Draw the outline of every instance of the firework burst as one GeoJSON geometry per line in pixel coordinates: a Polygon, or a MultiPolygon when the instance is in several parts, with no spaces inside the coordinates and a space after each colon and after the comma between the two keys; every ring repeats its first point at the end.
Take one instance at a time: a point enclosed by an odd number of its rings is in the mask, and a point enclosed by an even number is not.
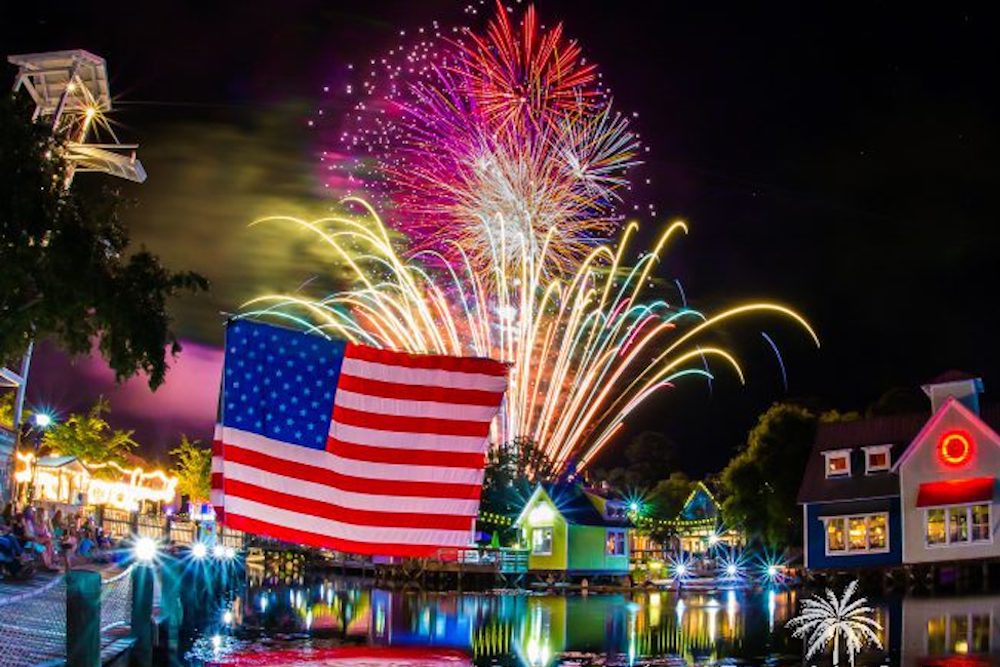
{"type": "Polygon", "coordinates": [[[523,133],[539,131],[566,114],[574,113],[577,106],[602,107],[604,95],[598,85],[597,65],[586,63],[577,41],[564,39],[562,22],[547,31],[540,26],[534,5],[528,7],[518,27],[513,26],[507,12],[498,0],[495,14],[483,36],[467,30],[468,42],[456,41],[460,56],[459,63],[454,69],[461,77],[467,94],[481,111],[487,125],[494,128],[512,128],[523,133]]]}
{"type": "Polygon", "coordinates": [[[848,655],[849,663],[853,667],[856,655],[869,643],[882,648],[878,634],[883,628],[871,615],[874,610],[866,604],[866,598],[852,599],[859,584],[856,580],[847,585],[840,599],[828,588],[824,597],[814,596],[803,601],[800,614],[789,621],[785,626],[794,630],[793,636],[797,638],[808,638],[806,660],[823,651],[833,641],[833,666],[839,665],[839,646],[842,638],[848,655]]]}
{"type": "Polygon", "coordinates": [[[681,221],[669,225],[651,249],[627,267],[626,254],[638,225],[627,225],[616,246],[603,244],[593,248],[569,277],[545,275],[545,254],[551,251],[551,232],[537,254],[516,252],[509,258],[501,242],[487,272],[476,269],[460,243],[450,241],[459,263],[432,249],[405,259],[393,248],[388,230],[368,204],[354,199],[366,212],[361,217],[336,216],[314,222],[281,216],[260,221],[293,225],[311,231],[355,277],[355,287],[314,300],[294,294],[265,295],[245,304],[244,314],[293,322],[312,331],[370,345],[412,352],[488,357],[510,363],[510,382],[501,414],[491,435],[495,444],[526,438],[535,441],[558,467],[587,465],[622,427],[629,414],[661,390],[686,377],[713,378],[709,360],[719,361],[743,381],[744,373],[735,355],[706,338],[725,320],[763,313],[789,319],[803,327],[818,345],[818,340],[807,322],[791,309],[770,302],[741,305],[711,316],[658,299],[644,299],[650,276],[672,239],[687,229],[681,221]]]}
{"type": "MultiPolygon", "coordinates": [[[[527,8],[517,28],[499,4],[496,13],[483,34],[465,28],[450,35],[437,28],[433,37],[419,38],[414,46],[392,48],[393,61],[379,58],[360,88],[364,96],[354,107],[339,141],[354,159],[347,162],[352,178],[390,210],[393,225],[410,235],[415,251],[433,249],[454,264],[468,259],[479,270],[501,254],[517,263],[519,253],[545,259],[544,272],[571,274],[592,248],[616,230],[622,219],[616,211],[622,190],[629,187],[627,171],[637,163],[640,145],[626,118],[612,109],[612,101],[597,84],[596,66],[584,62],[579,44],[564,37],[561,24],[549,30],[540,27],[534,7],[527,8]],[[456,253],[453,244],[440,242],[444,235],[459,242],[466,256],[456,253]]],[[[336,162],[329,153],[322,157],[332,172],[336,162]]]]}

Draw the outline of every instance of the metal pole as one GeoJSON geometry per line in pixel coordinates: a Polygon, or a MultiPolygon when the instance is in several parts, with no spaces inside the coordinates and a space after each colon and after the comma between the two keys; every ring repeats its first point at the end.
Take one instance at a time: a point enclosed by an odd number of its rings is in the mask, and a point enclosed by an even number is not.
{"type": "Polygon", "coordinates": [[[52,131],[54,135],[57,131],[59,122],[72,86],[79,85],[76,81],[80,64],[78,60],[75,61],[64,89],[54,112],[52,122],[52,131]]]}

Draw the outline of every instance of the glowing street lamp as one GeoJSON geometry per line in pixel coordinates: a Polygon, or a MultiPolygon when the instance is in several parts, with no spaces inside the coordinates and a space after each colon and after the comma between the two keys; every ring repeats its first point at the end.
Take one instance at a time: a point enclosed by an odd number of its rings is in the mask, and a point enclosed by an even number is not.
{"type": "Polygon", "coordinates": [[[33,419],[36,427],[45,430],[53,423],[53,419],[50,414],[43,412],[34,413],[33,419]]]}
{"type": "Polygon", "coordinates": [[[154,561],[158,551],[158,547],[156,541],[148,537],[141,537],[134,543],[133,550],[133,554],[136,561],[144,564],[148,564],[154,561]]]}
{"type": "Polygon", "coordinates": [[[192,557],[196,560],[202,560],[207,556],[208,552],[207,545],[203,542],[198,541],[193,544],[191,548],[191,553],[192,557]]]}

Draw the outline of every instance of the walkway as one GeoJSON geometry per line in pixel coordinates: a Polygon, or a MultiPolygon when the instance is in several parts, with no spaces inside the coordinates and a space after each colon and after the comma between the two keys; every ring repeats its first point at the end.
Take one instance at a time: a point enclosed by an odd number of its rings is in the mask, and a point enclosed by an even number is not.
{"type": "MultiPolygon", "coordinates": [[[[28,581],[0,580],[0,667],[61,664],[66,658],[66,588],[63,573],[40,572],[28,581]]],[[[131,618],[131,579],[129,571],[110,566],[99,569],[103,580],[101,613],[102,647],[108,647],[128,634],[128,628],[131,618]]]]}

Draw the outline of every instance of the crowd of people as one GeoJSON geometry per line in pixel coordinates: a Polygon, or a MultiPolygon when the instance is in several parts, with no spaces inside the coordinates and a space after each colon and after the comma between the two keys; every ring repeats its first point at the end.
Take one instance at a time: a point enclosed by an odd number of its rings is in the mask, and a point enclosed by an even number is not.
{"type": "Polygon", "coordinates": [[[0,566],[6,574],[17,577],[25,576],[38,569],[57,571],[63,563],[67,569],[81,560],[89,562],[107,562],[112,546],[111,539],[96,522],[93,516],[87,515],[81,510],[71,514],[64,514],[59,508],[52,514],[44,505],[20,507],[8,502],[0,516],[0,566]]]}

